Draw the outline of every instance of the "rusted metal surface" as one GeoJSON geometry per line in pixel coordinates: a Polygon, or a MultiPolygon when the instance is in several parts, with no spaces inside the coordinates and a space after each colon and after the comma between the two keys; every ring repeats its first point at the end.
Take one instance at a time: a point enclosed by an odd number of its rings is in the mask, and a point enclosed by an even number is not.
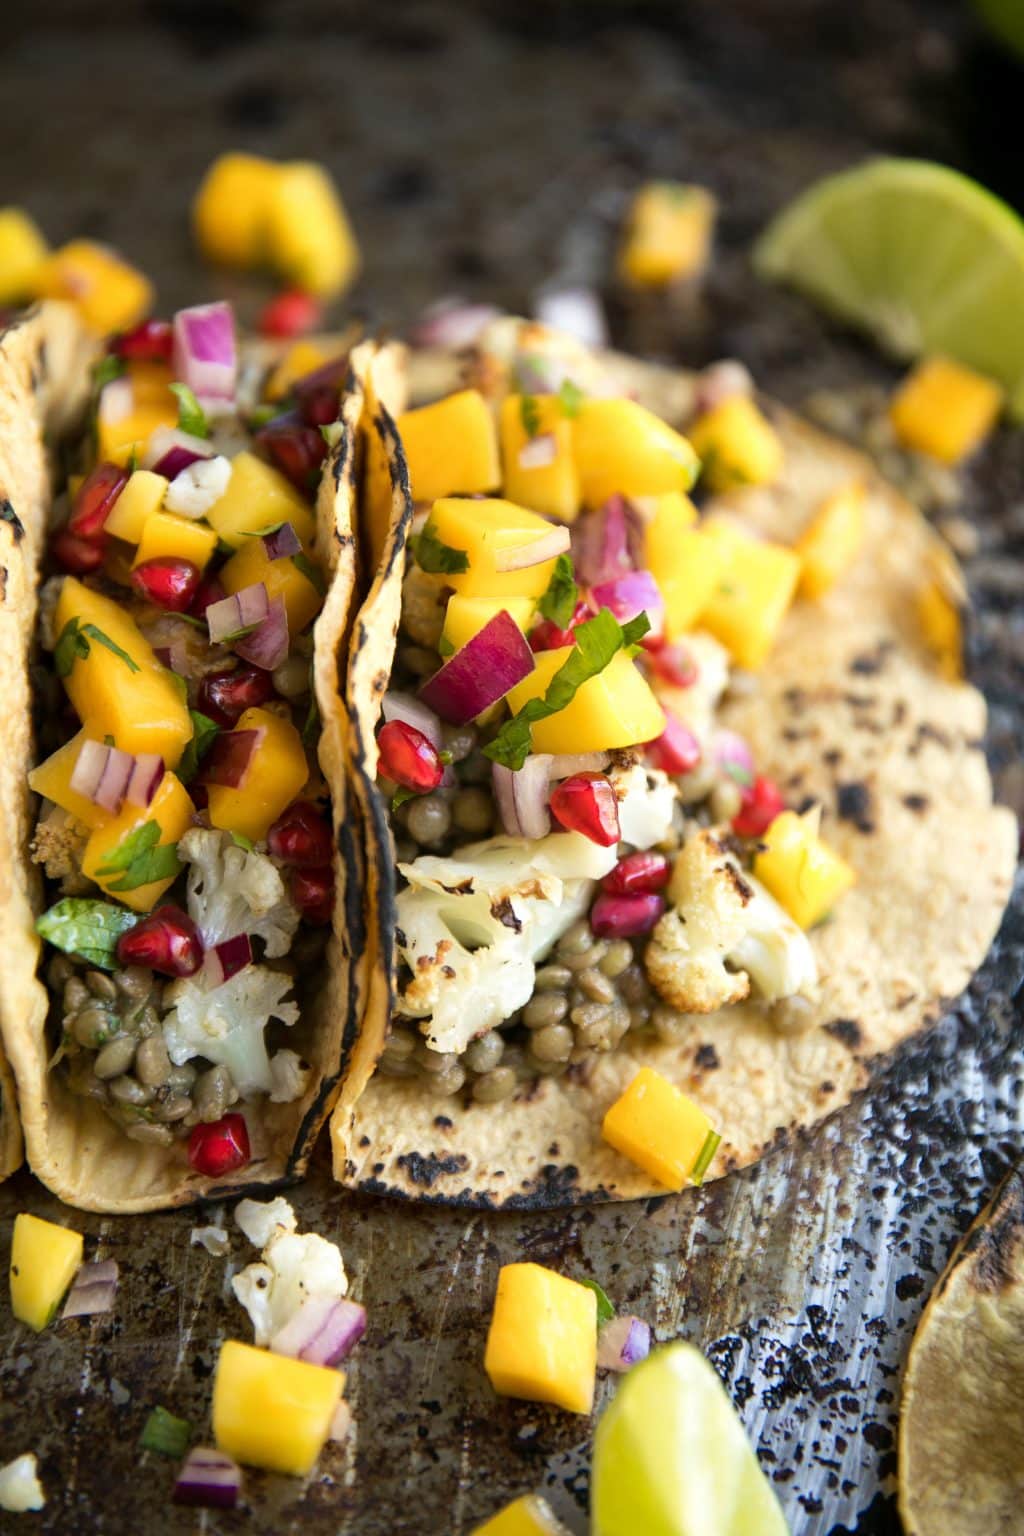
{"type": "MultiPolygon", "coordinates": [[[[684,1336],[704,1345],[726,1380],[797,1533],[897,1532],[892,1496],[899,1375],[914,1324],[954,1239],[1022,1143],[1020,978],[1024,967],[1024,892],[1019,891],[992,958],[928,1041],[911,1048],[868,1095],[813,1136],[708,1189],[637,1206],[501,1216],[392,1205],[337,1194],[322,1162],[293,1198],[302,1223],[338,1240],[371,1323],[348,1377],[357,1428],[347,1445],[328,1451],[308,1484],[249,1473],[240,1513],[198,1516],[169,1506],[172,1465],[135,1444],[148,1410],[158,1402],[206,1427],[217,1342],[249,1328],[228,1287],[229,1265],[190,1245],[189,1229],[212,1213],[109,1220],[66,1213],[24,1174],[0,1188],[0,1266],[7,1270],[12,1213],[28,1208],[82,1228],[90,1251],[120,1260],[123,1278],[114,1315],[30,1335],[0,1306],[0,1459],[35,1448],[50,1502],[31,1527],[40,1531],[326,1533],[466,1532],[513,1494],[543,1485],[574,1531],[584,1531],[589,1421],[492,1397],[482,1370],[483,1343],[498,1264],[524,1256],[600,1280],[619,1306],[649,1316],[660,1339],[684,1336]]],[[[971,95],[979,66],[960,6],[875,0],[841,14],[826,0],[742,0],[638,11],[585,7],[329,6],[298,0],[276,21],[257,3],[158,4],[101,25],[105,7],[66,1],[45,16],[14,6],[0,73],[6,106],[3,200],[29,205],[56,241],[82,231],[113,239],[155,276],[165,307],[211,291],[184,235],[187,200],[211,154],[226,145],[325,158],[337,172],[361,235],[369,274],[357,296],[374,319],[401,325],[429,298],[456,289],[521,307],[543,278],[602,275],[625,190],[648,173],[701,178],[723,199],[723,256],[702,302],[668,306],[612,304],[618,342],[699,361],[734,350],[792,404],[812,387],[888,376],[870,351],[836,337],[799,303],[758,288],[745,269],[744,248],[769,211],[810,178],[873,149],[971,158],[996,108],[971,95]]],[[[993,698],[993,760],[1001,786],[1020,801],[1024,464],[1020,437],[1007,434],[973,475],[969,496],[982,544],[969,572],[978,607],[973,639],[975,673],[993,698]]],[[[255,313],[256,287],[238,285],[243,312],[255,313]]],[[[253,1256],[236,1233],[231,1265],[253,1256]]],[[[971,166],[999,179],[1001,163],[971,166]]]]}

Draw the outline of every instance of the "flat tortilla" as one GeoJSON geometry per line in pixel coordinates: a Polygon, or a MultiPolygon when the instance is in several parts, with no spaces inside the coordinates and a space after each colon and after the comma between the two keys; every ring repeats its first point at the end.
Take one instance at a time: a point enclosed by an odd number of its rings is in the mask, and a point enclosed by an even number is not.
{"type": "MultiPolygon", "coordinates": [[[[924,520],[859,454],[767,403],[783,440],[787,462],[778,483],[717,498],[714,506],[788,543],[800,533],[823,495],[858,477],[868,489],[868,531],[864,552],[824,600],[794,604],[754,693],[728,699],[719,722],[747,736],[761,771],[776,777],[793,804],[813,799],[824,806],[824,836],[856,869],[859,883],[812,938],[822,982],[812,1028],[799,1035],[782,1034],[755,1003],[693,1018],[678,1044],[628,1036],[617,1050],[530,1086],[500,1109],[429,1097],[416,1082],[376,1076],[357,1103],[351,1124],[333,1121],[335,1174],[347,1185],[392,1195],[478,1206],[545,1206],[651,1195],[659,1187],[600,1139],[601,1117],[643,1064],[656,1068],[704,1107],[724,1139],[708,1177],[752,1163],[801,1128],[811,1127],[849,1102],[896,1047],[927,1028],[964,988],[992,942],[1010,892],[1016,856],[1017,829],[1011,812],[994,805],[983,748],[985,701],[973,687],[941,675],[917,625],[917,599],[941,555],[939,542],[924,520]]],[[[375,647],[374,691],[353,692],[351,708],[371,735],[391,660],[404,539],[396,535],[377,628],[373,614],[354,642],[375,647]]],[[[615,381],[673,421],[693,393],[690,377],[615,358],[615,381]]],[[[381,866],[381,923],[393,923],[394,855],[389,838],[378,838],[371,858],[381,866]]],[[[386,1034],[391,993],[382,985],[364,1028],[379,1052],[386,1034]]],[[[356,653],[349,670],[354,686],[360,661],[356,653]]]]}

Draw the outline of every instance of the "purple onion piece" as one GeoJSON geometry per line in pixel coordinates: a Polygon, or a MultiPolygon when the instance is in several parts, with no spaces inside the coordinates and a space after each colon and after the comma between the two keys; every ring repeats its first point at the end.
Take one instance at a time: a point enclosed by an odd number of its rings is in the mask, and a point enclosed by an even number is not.
{"type": "Polygon", "coordinates": [[[652,574],[647,570],[635,570],[591,587],[591,596],[595,606],[608,608],[622,625],[645,611],[650,622],[650,637],[656,638],[662,634],[664,626],[664,601],[660,590],[652,574]]]}
{"type": "Polygon", "coordinates": [[[345,1359],[366,1330],[367,1319],[365,1309],[359,1304],[344,1298],[309,1296],[269,1343],[273,1352],[322,1366],[333,1367],[345,1359]]]}
{"type": "Polygon", "coordinates": [[[639,566],[642,559],[642,523],[636,511],[624,497],[615,494],[599,510],[582,515],[572,527],[573,556],[578,580],[585,585],[593,585],[612,580],[639,566]]]}
{"type": "Polygon", "coordinates": [[[215,400],[231,399],[234,395],[237,372],[237,357],[233,311],[230,304],[222,301],[180,310],[175,314],[173,324],[173,370],[176,378],[186,383],[197,396],[215,400]]]}
{"type": "Polygon", "coordinates": [[[255,666],[270,672],[287,658],[289,647],[289,633],[287,611],[283,598],[277,596],[270,604],[268,612],[254,631],[233,643],[234,652],[255,666]]]}
{"type": "Polygon", "coordinates": [[[550,815],[548,809],[550,764],[553,758],[547,754],[530,754],[520,770],[513,770],[497,762],[492,764],[492,783],[504,830],[511,836],[535,839],[545,836],[550,831],[550,815]]]}
{"type": "Polygon", "coordinates": [[[508,613],[502,609],[465,645],[450,658],[420,689],[419,698],[444,720],[455,725],[466,724],[504,696],[535,669],[534,656],[522,632],[508,613]]]}
{"type": "Polygon", "coordinates": [[[62,1319],[103,1314],[112,1311],[117,1288],[119,1271],[116,1261],[107,1260],[83,1264],[78,1270],[62,1311],[62,1319]]]}
{"type": "Polygon", "coordinates": [[[620,1315],[612,1319],[601,1329],[598,1340],[597,1362],[600,1368],[623,1373],[650,1353],[651,1333],[649,1325],[642,1319],[629,1315],[620,1315]]]}
{"type": "Polygon", "coordinates": [[[150,805],[164,776],[165,768],[161,754],[146,754],[137,754],[134,760],[134,764],[124,797],[128,803],[144,809],[150,805]]]}
{"type": "Polygon", "coordinates": [[[184,469],[196,461],[213,457],[216,452],[209,441],[170,427],[159,427],[151,434],[142,463],[142,467],[153,470],[171,481],[184,469]]]}
{"type": "Polygon", "coordinates": [[[270,602],[266,587],[263,583],[254,583],[235,594],[208,605],[205,612],[211,643],[230,643],[240,632],[261,624],[270,610],[270,602]]]}
{"type": "Polygon", "coordinates": [[[233,1460],[214,1448],[201,1446],[191,1450],[182,1466],[175,1484],[173,1495],[174,1502],[199,1507],[232,1508],[236,1505],[241,1487],[242,1477],[241,1470],[233,1460]]]}
{"type": "Polygon", "coordinates": [[[487,326],[501,316],[501,311],[492,305],[467,302],[458,297],[446,297],[436,301],[425,310],[410,332],[410,338],[414,345],[424,347],[439,347],[456,350],[472,345],[487,326]]]}
{"type": "Polygon", "coordinates": [[[250,964],[253,957],[250,935],[242,934],[228,939],[206,949],[202,970],[202,975],[206,988],[211,990],[221,985],[250,964]]]}
{"type": "Polygon", "coordinates": [[[262,541],[268,562],[299,554],[302,549],[302,545],[291,523],[286,522],[270,533],[262,536],[262,541]]]}

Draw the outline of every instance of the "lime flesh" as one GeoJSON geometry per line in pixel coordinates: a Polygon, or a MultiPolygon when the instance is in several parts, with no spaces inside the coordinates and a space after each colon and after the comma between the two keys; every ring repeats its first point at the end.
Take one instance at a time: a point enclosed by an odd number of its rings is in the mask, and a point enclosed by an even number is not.
{"type": "Polygon", "coordinates": [[[883,349],[900,359],[941,352],[998,380],[1006,389],[1011,415],[1024,418],[1024,223],[1008,206],[964,175],[927,161],[878,159],[815,183],[779,214],[761,236],[754,250],[755,268],[762,277],[791,285],[838,317],[872,334],[883,349]]]}
{"type": "Polygon", "coordinates": [[[595,1437],[591,1491],[593,1536],[754,1536],[786,1536],[787,1527],[774,1493],[761,1470],[731,1401],[712,1366],[695,1347],[680,1342],[657,1351],[625,1375],[616,1396],[600,1420],[595,1437]]]}

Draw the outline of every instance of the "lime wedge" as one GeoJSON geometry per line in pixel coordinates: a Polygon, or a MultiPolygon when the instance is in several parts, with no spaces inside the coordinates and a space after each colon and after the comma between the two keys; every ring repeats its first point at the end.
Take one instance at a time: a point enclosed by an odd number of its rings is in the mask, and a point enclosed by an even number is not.
{"type": "Polygon", "coordinates": [[[786,1536],[787,1527],[774,1494],[761,1469],[734,1408],[714,1369],[695,1347],[680,1342],[657,1351],[625,1375],[616,1396],[600,1420],[595,1437],[591,1490],[592,1536],[761,1536],[786,1536]]]}
{"type": "Polygon", "coordinates": [[[761,236],[754,250],[754,266],[761,276],[793,286],[843,320],[870,332],[884,349],[900,359],[941,352],[1000,381],[1006,390],[1011,415],[1024,417],[1024,223],[1008,206],[968,178],[946,167],[925,161],[878,159],[815,183],[778,215],[761,236]]]}

